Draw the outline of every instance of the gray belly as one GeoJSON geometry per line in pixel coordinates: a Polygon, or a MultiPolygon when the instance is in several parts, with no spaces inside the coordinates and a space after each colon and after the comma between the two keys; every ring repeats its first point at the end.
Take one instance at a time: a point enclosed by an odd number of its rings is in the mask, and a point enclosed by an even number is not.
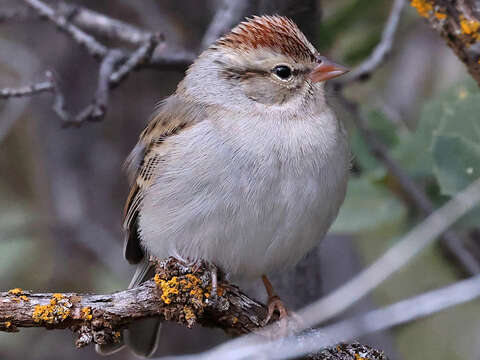
{"type": "Polygon", "coordinates": [[[321,167],[307,161],[294,163],[281,162],[274,156],[267,156],[259,161],[257,157],[249,158],[248,154],[219,153],[218,146],[197,153],[181,148],[183,162],[173,162],[165,167],[145,197],[140,214],[141,237],[143,244],[152,254],[161,258],[171,256],[193,259],[200,258],[213,262],[233,277],[250,279],[275,270],[294,265],[323,237],[334,219],[345,194],[347,165],[340,164],[337,159],[331,159],[332,163],[321,167]]]}

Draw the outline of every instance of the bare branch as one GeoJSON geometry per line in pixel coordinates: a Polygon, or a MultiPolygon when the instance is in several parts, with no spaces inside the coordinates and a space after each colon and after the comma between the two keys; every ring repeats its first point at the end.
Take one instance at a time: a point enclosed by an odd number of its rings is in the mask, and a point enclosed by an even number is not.
{"type": "Polygon", "coordinates": [[[62,15],[78,26],[87,30],[109,38],[119,40],[136,45],[142,45],[152,34],[148,31],[144,30],[122,21],[115,19],[94,11],[75,4],[60,2],[57,7],[58,13],[62,15]]]}
{"type": "Polygon", "coordinates": [[[58,13],[52,8],[40,0],[24,0],[24,2],[39,13],[39,15],[46,18],[55,24],[58,28],[71,36],[73,40],[82,46],[96,59],[101,59],[105,57],[108,51],[107,47],[100,43],[96,39],[68,21],[66,17],[58,13]]]}
{"type": "Polygon", "coordinates": [[[372,74],[375,71],[383,64],[392,49],[395,36],[406,0],[395,0],[391,11],[382,34],[381,39],[368,58],[347,75],[339,79],[335,83],[336,85],[341,86],[357,81],[363,81],[368,79],[372,74]]]}
{"type": "MultiPolygon", "coordinates": [[[[136,45],[144,45],[154,36],[161,36],[119,20],[83,7],[63,2],[58,5],[57,11],[73,23],[80,27],[106,37],[136,45]]],[[[167,70],[184,71],[193,61],[197,56],[194,52],[184,49],[172,49],[168,52],[165,52],[157,46],[157,49],[152,54],[151,58],[146,58],[144,66],[167,70]]]]}
{"type": "Polygon", "coordinates": [[[142,65],[146,63],[150,60],[155,49],[158,43],[162,40],[162,36],[159,34],[155,35],[150,35],[138,49],[130,55],[126,62],[116,71],[110,75],[109,79],[109,83],[110,87],[115,87],[123,80],[127,77],[130,72],[142,65]]]}
{"type": "Polygon", "coordinates": [[[99,121],[103,119],[106,113],[107,107],[108,106],[109,92],[111,85],[110,78],[114,72],[116,65],[125,58],[123,52],[116,50],[110,50],[101,63],[99,71],[97,88],[93,102],[78,114],[73,121],[74,124],[79,124],[87,120],[95,121],[99,121]]]}
{"type": "Polygon", "coordinates": [[[13,97],[19,97],[30,96],[46,92],[52,92],[54,89],[54,83],[50,81],[44,81],[38,83],[32,84],[18,88],[6,88],[0,89],[0,99],[7,99],[13,97]]]}
{"type": "Polygon", "coordinates": [[[223,0],[219,6],[201,42],[201,48],[204,49],[209,46],[221,36],[223,35],[235,25],[239,20],[249,4],[249,1],[237,1],[223,0]]]}

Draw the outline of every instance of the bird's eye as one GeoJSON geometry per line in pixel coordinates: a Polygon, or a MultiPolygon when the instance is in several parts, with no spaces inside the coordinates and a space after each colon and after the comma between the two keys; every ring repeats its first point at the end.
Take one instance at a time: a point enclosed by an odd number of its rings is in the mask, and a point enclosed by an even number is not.
{"type": "Polygon", "coordinates": [[[276,76],[283,80],[289,80],[292,75],[292,69],[289,67],[285,65],[278,65],[273,68],[272,71],[276,76]]]}

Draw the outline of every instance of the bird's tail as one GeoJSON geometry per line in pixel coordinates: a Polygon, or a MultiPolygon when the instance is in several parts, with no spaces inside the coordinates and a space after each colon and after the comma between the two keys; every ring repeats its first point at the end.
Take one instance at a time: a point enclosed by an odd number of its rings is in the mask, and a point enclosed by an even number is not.
{"type": "MultiPolygon", "coordinates": [[[[101,355],[110,355],[120,350],[126,345],[139,357],[149,357],[153,355],[157,349],[161,330],[161,320],[154,318],[147,318],[132,323],[127,330],[125,330],[121,337],[120,341],[114,344],[96,345],[96,352],[101,355]]],[[[154,268],[150,264],[148,260],[148,256],[144,256],[143,260],[138,265],[129,287],[132,288],[149,279],[154,276],[154,268]]]]}

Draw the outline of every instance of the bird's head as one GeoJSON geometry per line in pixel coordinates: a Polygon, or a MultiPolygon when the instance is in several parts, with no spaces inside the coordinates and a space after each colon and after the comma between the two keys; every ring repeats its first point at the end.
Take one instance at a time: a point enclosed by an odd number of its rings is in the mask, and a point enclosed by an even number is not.
{"type": "Polygon", "coordinates": [[[280,16],[255,16],[238,25],[208,48],[190,68],[184,85],[189,93],[203,96],[205,102],[236,107],[254,106],[281,107],[304,105],[307,100],[323,95],[322,88],[323,82],[346,73],[347,69],[321,56],[292,20],[280,16]]]}

